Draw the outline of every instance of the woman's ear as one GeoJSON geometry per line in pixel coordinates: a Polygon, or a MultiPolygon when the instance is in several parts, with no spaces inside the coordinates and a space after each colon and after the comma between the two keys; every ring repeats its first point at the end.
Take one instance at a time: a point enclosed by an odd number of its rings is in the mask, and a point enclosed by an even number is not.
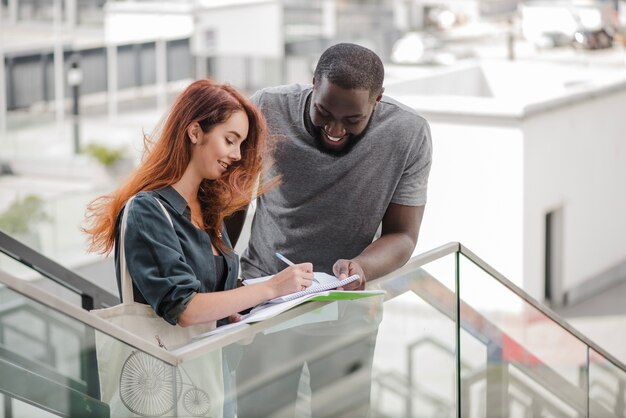
{"type": "Polygon", "coordinates": [[[199,134],[201,132],[201,128],[197,122],[192,122],[187,128],[187,133],[190,140],[193,145],[196,145],[200,139],[199,134]]]}

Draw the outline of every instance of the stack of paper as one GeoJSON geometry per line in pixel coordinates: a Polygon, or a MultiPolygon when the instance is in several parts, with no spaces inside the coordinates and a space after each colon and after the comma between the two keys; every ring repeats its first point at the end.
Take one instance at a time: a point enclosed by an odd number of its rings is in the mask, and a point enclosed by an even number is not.
{"type": "MultiPolygon", "coordinates": [[[[385,292],[381,290],[374,290],[354,291],[332,290],[346,285],[360,278],[357,274],[342,280],[328,274],[319,272],[314,272],[314,283],[307,289],[277,298],[268,301],[255,307],[246,315],[242,316],[241,321],[239,322],[222,326],[205,334],[200,335],[194,338],[201,338],[228,330],[229,329],[238,328],[244,324],[252,323],[266,320],[303,303],[311,301],[325,301],[354,300],[381,294],[385,292]]],[[[262,282],[270,279],[274,276],[266,276],[260,278],[243,280],[244,285],[248,285],[262,282]]]]}

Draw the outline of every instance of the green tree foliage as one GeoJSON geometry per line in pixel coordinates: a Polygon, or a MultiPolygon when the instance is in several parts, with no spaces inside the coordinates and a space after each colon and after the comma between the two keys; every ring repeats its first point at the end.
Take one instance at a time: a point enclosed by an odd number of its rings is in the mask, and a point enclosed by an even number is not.
{"type": "Polygon", "coordinates": [[[84,148],[84,152],[91,156],[101,163],[104,167],[110,167],[122,159],[125,155],[125,148],[114,148],[99,144],[92,144],[94,143],[88,145],[84,148]]]}
{"type": "Polygon", "coordinates": [[[44,203],[40,197],[35,195],[28,195],[23,198],[14,200],[8,208],[4,212],[0,213],[0,229],[9,234],[23,234],[28,233],[35,224],[41,222],[50,220],[43,207],[44,203]]]}

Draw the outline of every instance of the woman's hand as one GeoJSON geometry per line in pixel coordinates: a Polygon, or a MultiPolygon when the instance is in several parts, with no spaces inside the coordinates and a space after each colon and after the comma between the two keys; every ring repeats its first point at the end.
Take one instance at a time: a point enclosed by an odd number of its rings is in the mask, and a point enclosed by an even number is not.
{"type": "Polygon", "coordinates": [[[313,268],[312,263],[301,263],[289,267],[275,275],[267,282],[271,290],[272,298],[278,297],[303,290],[311,286],[313,278],[313,268]]]}

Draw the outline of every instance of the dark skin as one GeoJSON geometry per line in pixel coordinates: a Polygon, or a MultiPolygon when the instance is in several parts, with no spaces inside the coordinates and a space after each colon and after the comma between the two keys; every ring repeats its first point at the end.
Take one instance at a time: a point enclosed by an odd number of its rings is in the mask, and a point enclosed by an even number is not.
{"type": "MultiPolygon", "coordinates": [[[[416,245],[424,211],[424,206],[409,206],[390,203],[383,217],[382,224],[381,237],[365,248],[359,255],[352,259],[338,259],[333,266],[333,273],[340,279],[357,273],[361,279],[346,286],[345,290],[363,289],[366,281],[378,278],[404,265],[410,258],[416,245]]],[[[377,104],[382,98],[382,91],[377,95],[372,95],[368,89],[344,89],[323,78],[314,82],[310,108],[308,114],[320,147],[325,147],[325,151],[331,153],[340,153],[350,147],[350,142],[358,139],[366,129],[377,104]]]]}
{"type": "MultiPolygon", "coordinates": [[[[366,281],[380,277],[398,268],[408,261],[416,245],[425,206],[407,206],[390,203],[382,220],[381,237],[368,246],[356,257],[350,260],[344,259],[337,260],[333,267],[334,274],[341,279],[357,273],[362,279],[345,286],[346,290],[363,289],[366,281]]],[[[319,143],[330,151],[341,151],[365,131],[377,104],[382,99],[382,91],[374,97],[368,89],[346,89],[338,86],[323,78],[314,83],[309,116],[318,136],[319,143]]]]}

